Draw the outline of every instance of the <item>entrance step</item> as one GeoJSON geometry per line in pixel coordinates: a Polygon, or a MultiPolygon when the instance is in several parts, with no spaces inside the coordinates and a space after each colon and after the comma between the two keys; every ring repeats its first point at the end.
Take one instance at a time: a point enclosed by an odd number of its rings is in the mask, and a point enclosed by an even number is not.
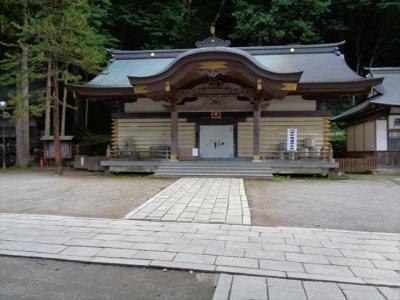
{"type": "Polygon", "coordinates": [[[165,161],[160,164],[154,175],[157,177],[209,177],[240,178],[252,178],[269,179],[273,178],[272,171],[269,165],[262,163],[247,161],[165,161]]]}

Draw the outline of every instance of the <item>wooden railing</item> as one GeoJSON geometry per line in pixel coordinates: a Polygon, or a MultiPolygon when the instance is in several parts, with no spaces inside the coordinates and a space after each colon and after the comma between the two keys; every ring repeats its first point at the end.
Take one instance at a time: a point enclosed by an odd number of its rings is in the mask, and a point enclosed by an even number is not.
{"type": "Polygon", "coordinates": [[[139,150],[134,148],[128,149],[129,148],[118,149],[112,150],[110,154],[111,158],[129,159],[134,160],[150,160],[165,159],[169,159],[171,154],[170,147],[162,145],[156,145],[154,146],[150,146],[149,150],[145,150],[141,149],[139,150]]]}
{"type": "Polygon", "coordinates": [[[314,161],[320,161],[333,162],[333,154],[332,149],[322,149],[318,151],[273,151],[263,152],[261,155],[262,159],[269,160],[267,159],[287,160],[291,160],[314,161]]]}
{"type": "Polygon", "coordinates": [[[375,152],[347,152],[342,154],[338,154],[335,158],[336,161],[339,162],[339,169],[344,172],[351,173],[364,173],[372,171],[378,169],[400,169],[400,151],[377,151],[375,152]]]}

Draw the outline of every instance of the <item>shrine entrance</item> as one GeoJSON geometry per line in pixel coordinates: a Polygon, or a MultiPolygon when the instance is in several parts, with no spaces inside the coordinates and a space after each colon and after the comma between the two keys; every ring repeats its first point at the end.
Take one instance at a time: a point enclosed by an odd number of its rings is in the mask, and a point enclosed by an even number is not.
{"type": "Polygon", "coordinates": [[[234,158],[234,134],[233,125],[200,125],[199,146],[199,154],[200,158],[234,158]]]}

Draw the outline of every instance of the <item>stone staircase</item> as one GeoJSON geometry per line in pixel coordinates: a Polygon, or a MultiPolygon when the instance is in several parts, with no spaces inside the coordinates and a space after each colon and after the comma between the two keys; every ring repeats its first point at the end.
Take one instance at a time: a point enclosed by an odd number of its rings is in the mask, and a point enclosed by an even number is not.
{"type": "Polygon", "coordinates": [[[270,165],[264,162],[238,161],[222,161],[165,161],[161,162],[154,175],[157,177],[219,177],[242,178],[251,178],[270,179],[273,177],[270,165]]]}

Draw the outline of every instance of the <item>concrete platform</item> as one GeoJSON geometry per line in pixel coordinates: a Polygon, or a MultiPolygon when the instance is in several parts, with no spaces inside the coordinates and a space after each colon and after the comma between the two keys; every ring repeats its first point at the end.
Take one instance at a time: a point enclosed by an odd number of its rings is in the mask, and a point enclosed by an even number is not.
{"type": "Polygon", "coordinates": [[[101,166],[106,168],[109,172],[152,173],[156,173],[157,176],[164,177],[182,177],[186,176],[197,177],[226,177],[249,178],[272,178],[272,174],[275,175],[307,174],[326,175],[332,170],[337,170],[339,166],[338,163],[322,161],[301,161],[279,160],[265,160],[258,162],[253,162],[249,160],[238,159],[236,160],[210,160],[188,161],[181,161],[171,162],[167,160],[154,160],[147,161],[133,160],[111,159],[113,160],[102,161],[101,166]]]}

